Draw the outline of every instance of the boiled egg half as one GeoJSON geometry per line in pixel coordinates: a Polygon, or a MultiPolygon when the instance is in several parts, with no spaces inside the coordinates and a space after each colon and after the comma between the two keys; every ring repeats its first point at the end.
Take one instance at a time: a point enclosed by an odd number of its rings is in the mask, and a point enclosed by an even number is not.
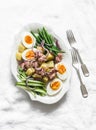
{"type": "Polygon", "coordinates": [[[62,80],[65,80],[67,77],[68,76],[66,67],[63,62],[61,62],[57,64],[56,63],[55,67],[57,71],[57,77],[62,80]]]}
{"type": "Polygon", "coordinates": [[[35,52],[31,49],[26,49],[22,54],[22,59],[27,60],[33,60],[35,56],[35,52]]]}
{"type": "Polygon", "coordinates": [[[35,45],[36,41],[35,37],[29,32],[24,32],[22,35],[22,41],[23,45],[27,48],[31,48],[35,45]]]}
{"type": "Polygon", "coordinates": [[[47,94],[51,96],[57,94],[62,88],[63,87],[62,82],[60,79],[56,78],[50,82],[47,87],[47,94]]]}

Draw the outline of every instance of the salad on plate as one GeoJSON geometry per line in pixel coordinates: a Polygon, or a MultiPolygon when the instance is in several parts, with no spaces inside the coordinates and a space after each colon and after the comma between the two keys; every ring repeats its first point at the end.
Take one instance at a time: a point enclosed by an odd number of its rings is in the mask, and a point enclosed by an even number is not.
{"type": "Polygon", "coordinates": [[[67,78],[68,74],[67,72],[67,68],[63,60],[64,58],[64,53],[66,53],[61,47],[59,42],[58,39],[50,34],[45,27],[41,27],[43,28],[38,28],[36,34],[33,30],[29,31],[26,31],[22,33],[20,39],[21,39],[16,51],[16,55],[17,67],[18,74],[17,74],[19,81],[16,82],[16,85],[27,91],[36,97],[37,95],[42,96],[46,96],[46,95],[51,97],[58,94],[62,89],[64,87],[63,84],[67,78]]]}

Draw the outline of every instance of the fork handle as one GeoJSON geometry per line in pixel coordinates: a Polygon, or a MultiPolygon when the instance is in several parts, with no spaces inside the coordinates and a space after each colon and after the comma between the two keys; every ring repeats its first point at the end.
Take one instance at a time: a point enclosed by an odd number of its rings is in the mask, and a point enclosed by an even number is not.
{"type": "Polygon", "coordinates": [[[80,81],[80,85],[81,83],[80,87],[82,95],[84,98],[88,97],[88,93],[86,88],[85,85],[84,85],[82,80],[80,74],[79,70],[77,70],[78,77],[80,81]]]}
{"type": "Polygon", "coordinates": [[[82,95],[84,98],[88,97],[88,93],[86,88],[84,84],[81,84],[80,88],[81,88],[82,95]]]}
{"type": "Polygon", "coordinates": [[[81,64],[81,68],[85,77],[88,77],[89,76],[89,72],[85,64],[81,64]]]}
{"type": "Polygon", "coordinates": [[[89,76],[89,72],[86,65],[84,64],[78,51],[75,47],[74,49],[77,53],[79,60],[81,64],[81,68],[83,73],[85,77],[88,77],[89,76]]]}

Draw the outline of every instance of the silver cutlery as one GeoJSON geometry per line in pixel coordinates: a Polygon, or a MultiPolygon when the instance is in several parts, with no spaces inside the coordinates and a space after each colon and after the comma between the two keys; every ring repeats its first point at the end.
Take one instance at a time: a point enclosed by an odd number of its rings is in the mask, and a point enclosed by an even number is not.
{"type": "Polygon", "coordinates": [[[73,49],[71,50],[72,60],[72,65],[75,69],[77,73],[78,77],[80,81],[80,87],[82,95],[84,98],[88,97],[88,93],[86,88],[85,85],[84,85],[80,75],[79,69],[79,65],[78,58],[76,51],[73,49]]]}
{"type": "Polygon", "coordinates": [[[75,46],[76,41],[73,33],[72,30],[67,30],[66,33],[67,34],[67,38],[71,47],[75,50],[78,56],[81,66],[82,71],[85,77],[88,77],[89,76],[89,72],[86,66],[83,62],[81,57],[78,51],[75,46]]]}

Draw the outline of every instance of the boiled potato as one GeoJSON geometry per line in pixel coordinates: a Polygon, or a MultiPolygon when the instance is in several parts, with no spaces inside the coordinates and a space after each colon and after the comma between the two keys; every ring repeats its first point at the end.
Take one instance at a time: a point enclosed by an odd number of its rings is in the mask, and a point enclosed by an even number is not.
{"type": "Polygon", "coordinates": [[[49,53],[46,58],[47,58],[47,61],[55,59],[54,58],[54,56],[50,53],[49,53]]]}
{"type": "Polygon", "coordinates": [[[26,48],[24,47],[22,43],[20,43],[18,47],[18,51],[22,53],[26,48]]]}
{"type": "Polygon", "coordinates": [[[33,68],[28,68],[26,72],[26,75],[31,76],[35,71],[35,69],[33,68]]]}
{"type": "Polygon", "coordinates": [[[53,68],[54,66],[54,62],[52,61],[48,61],[47,64],[48,68],[53,68]]]}
{"type": "Polygon", "coordinates": [[[32,77],[38,79],[42,79],[42,76],[38,74],[37,75],[36,73],[32,75],[32,77]]]}
{"type": "Polygon", "coordinates": [[[48,67],[47,72],[50,72],[51,68],[49,68],[48,67]]]}
{"type": "Polygon", "coordinates": [[[43,54],[44,50],[41,46],[37,46],[37,49],[41,51],[43,54]]]}
{"type": "Polygon", "coordinates": [[[47,63],[42,63],[40,67],[44,69],[45,70],[49,69],[48,68],[47,63]]]}
{"type": "Polygon", "coordinates": [[[22,59],[22,53],[18,52],[16,52],[16,59],[19,61],[23,60],[22,59]]]}
{"type": "Polygon", "coordinates": [[[44,76],[46,77],[43,77],[43,80],[45,83],[48,82],[48,77],[44,76]]]}

